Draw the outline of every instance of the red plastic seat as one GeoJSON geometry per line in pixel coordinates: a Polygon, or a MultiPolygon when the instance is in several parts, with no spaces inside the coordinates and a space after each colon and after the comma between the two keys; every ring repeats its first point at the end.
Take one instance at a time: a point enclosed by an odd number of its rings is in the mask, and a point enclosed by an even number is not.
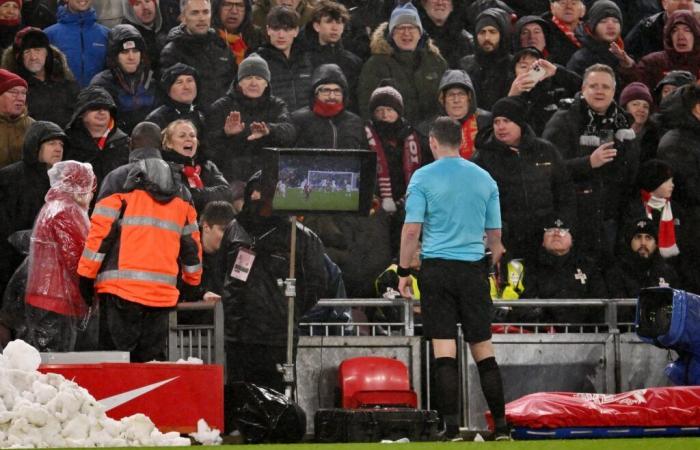
{"type": "Polygon", "coordinates": [[[417,394],[411,389],[408,369],[404,363],[395,359],[371,356],[369,357],[358,357],[345,360],[340,364],[338,373],[341,398],[341,407],[349,409],[380,406],[406,407],[417,408],[417,394]]]}

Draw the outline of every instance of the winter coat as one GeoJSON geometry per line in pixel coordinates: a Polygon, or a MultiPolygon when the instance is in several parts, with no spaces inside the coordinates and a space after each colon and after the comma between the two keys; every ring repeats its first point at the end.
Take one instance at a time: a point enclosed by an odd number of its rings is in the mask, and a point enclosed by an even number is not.
{"type": "MultiPolygon", "coordinates": [[[[606,117],[615,117],[615,122],[609,125],[615,130],[617,155],[612,161],[594,170],[590,164],[590,155],[599,145],[600,139],[597,135],[590,136],[587,131],[591,118],[588,107],[578,93],[569,109],[556,112],[545,127],[542,137],[550,141],[558,149],[565,161],[575,185],[577,204],[577,245],[580,250],[598,252],[613,249],[614,237],[602,233],[604,223],[617,224],[631,194],[639,163],[639,146],[629,128],[630,121],[625,112],[613,102],[606,117]]],[[[600,118],[595,114],[595,121],[600,118]]]]}
{"type": "Polygon", "coordinates": [[[599,40],[588,32],[583,32],[580,28],[576,34],[583,46],[572,55],[566,67],[570,71],[582,76],[587,68],[592,65],[598,63],[604,64],[612,68],[616,74],[616,93],[618,96],[623,87],[623,81],[618,73],[619,59],[609,50],[610,44],[606,42],[599,40]]]}
{"type": "Polygon", "coordinates": [[[445,23],[441,26],[436,25],[428,15],[421,1],[414,2],[419,14],[423,28],[438,49],[450,68],[458,68],[460,59],[466,56],[474,53],[474,36],[464,28],[463,9],[465,3],[461,0],[453,0],[453,10],[448,17],[445,23]]]}
{"type": "Polygon", "coordinates": [[[38,214],[31,239],[29,270],[26,292],[26,303],[34,307],[54,312],[61,315],[82,318],[87,311],[87,307],[80,293],[77,272],[78,262],[82,253],[90,225],[87,211],[73,200],[72,194],[51,189],[46,196],[46,203],[38,214]]]}
{"type": "Polygon", "coordinates": [[[104,148],[100,150],[97,144],[84,125],[81,116],[90,106],[96,103],[103,105],[110,105],[111,116],[115,118],[116,106],[112,98],[101,89],[96,90],[89,88],[79,94],[74,114],[66,128],[68,140],[64,153],[64,160],[72,160],[91,163],[99,186],[106,175],[114,169],[127,163],[129,158],[128,136],[114,124],[108,135],[104,148]]]}
{"type": "MultiPolygon", "coordinates": [[[[257,0],[253,7],[253,15],[252,15],[254,24],[263,29],[265,29],[267,16],[273,6],[272,0],[257,0]]],[[[296,8],[296,11],[300,16],[299,27],[303,29],[306,24],[310,22],[313,14],[313,10],[314,2],[310,0],[300,0],[296,8]]],[[[274,3],[278,5],[280,3],[276,2],[274,3]]]]}
{"type": "Polygon", "coordinates": [[[234,56],[225,42],[211,28],[206,35],[191,35],[185,29],[183,24],[170,30],[167,39],[167,43],[160,54],[160,68],[167,68],[178,62],[192,66],[197,70],[199,79],[197,102],[204,111],[215,101],[225,94],[236,74],[237,67],[234,56]]]}
{"type": "Polygon", "coordinates": [[[700,25],[691,13],[683,12],[684,13],[675,12],[667,22],[664,31],[663,50],[649,54],[640,59],[631,71],[632,73],[629,79],[642,81],[653,92],[659,82],[672,70],[685,70],[696,76],[700,73],[700,25]],[[694,36],[694,46],[692,52],[679,53],[674,49],[671,36],[673,28],[678,24],[688,25],[694,36]]]}
{"type": "Polygon", "coordinates": [[[605,273],[610,298],[637,298],[641,289],[647,287],[666,286],[679,287],[679,279],[674,269],[655,251],[649,259],[642,258],[628,249],[605,273]]]}
{"type": "Polygon", "coordinates": [[[202,157],[196,157],[195,159],[187,158],[171,150],[164,149],[161,153],[164,160],[173,163],[176,169],[180,172],[183,182],[188,188],[198,215],[202,212],[207,203],[220,200],[232,202],[232,192],[228,183],[214,163],[202,157]],[[183,172],[185,166],[199,166],[201,171],[199,176],[204,186],[203,188],[198,188],[189,183],[183,172]]]}
{"type": "MultiPolygon", "coordinates": [[[[243,0],[245,5],[245,16],[242,22],[238,28],[237,32],[242,38],[247,48],[245,54],[247,55],[253,52],[259,47],[265,44],[267,37],[264,26],[260,27],[253,23],[252,0],[243,0]]],[[[226,40],[227,33],[220,21],[220,13],[223,0],[212,0],[212,25],[223,39],[226,40]]],[[[237,60],[239,64],[243,60],[237,60]]]]}
{"type": "Polygon", "coordinates": [[[622,35],[625,36],[642,20],[659,12],[662,11],[661,2],[657,0],[613,0],[621,10],[624,21],[622,31],[622,35]]]}
{"type": "Polygon", "coordinates": [[[8,236],[19,230],[31,229],[35,219],[44,203],[44,198],[50,187],[49,179],[47,174],[48,166],[38,161],[40,143],[54,136],[62,136],[63,132],[57,125],[44,122],[35,126],[27,134],[23,144],[21,160],[0,169],[0,288],[4,288],[5,284],[15,269],[21,262],[23,257],[14,250],[7,241],[8,236]]]}
{"type": "Polygon", "coordinates": [[[372,33],[371,48],[372,55],[365,63],[361,71],[358,88],[359,111],[366,120],[370,117],[369,106],[369,100],[372,93],[380,84],[382,80],[389,78],[393,79],[395,88],[402,94],[404,105],[404,116],[410,123],[414,124],[426,117],[436,114],[440,106],[437,99],[438,89],[441,76],[448,66],[433,42],[424,34],[415,51],[411,52],[398,50],[390,41],[388,34],[388,23],[384,22],[372,33]]]}
{"type": "Polygon", "coordinates": [[[29,73],[20,62],[22,55],[16,55],[12,47],[7,48],[2,55],[2,67],[21,76],[28,83],[27,104],[29,116],[36,120],[40,120],[53,122],[62,127],[66,126],[72,114],[79,87],[69,68],[65,55],[55,46],[51,46],[52,58],[52,63],[50,72],[43,81],[29,73]]]}
{"type": "Polygon", "coordinates": [[[294,146],[300,148],[327,148],[350,149],[367,149],[368,145],[362,119],[350,111],[344,110],[335,116],[329,118],[316,115],[308,106],[294,111],[291,115],[291,120],[297,131],[297,136],[294,146]]]}
{"type": "Polygon", "coordinates": [[[474,55],[463,57],[459,62],[460,68],[469,74],[477,94],[480,107],[489,110],[498,99],[507,96],[510,88],[508,77],[503,75],[511,71],[512,57],[510,53],[510,24],[505,23],[505,18],[501,10],[493,9],[487,9],[478,16],[487,16],[494,20],[500,33],[498,48],[486,54],[477,44],[474,55]]]}
{"type": "Polygon", "coordinates": [[[72,13],[67,6],[59,6],[57,17],[59,22],[43,30],[50,42],[61,50],[66,56],[70,68],[81,88],[87,86],[94,76],[104,68],[106,54],[109,29],[102,25],[96,23],[97,17],[94,8],[82,13],[72,13]]]}
{"type": "Polygon", "coordinates": [[[552,21],[552,16],[551,12],[548,12],[542,16],[547,22],[549,26],[550,32],[547,36],[547,49],[549,53],[548,60],[554,63],[566,66],[571,57],[580,48],[572,42],[552,21]]]}
{"type": "Polygon", "coordinates": [[[160,52],[165,41],[169,30],[163,26],[163,20],[160,7],[156,7],[155,19],[152,25],[147,27],[141,21],[134,13],[130,0],[121,0],[123,8],[124,17],[121,24],[129,24],[137,28],[145,43],[147,57],[151,69],[157,71],[159,67],[160,52]]]}
{"type": "MultiPolygon", "coordinates": [[[[283,287],[278,286],[278,280],[289,278],[290,222],[285,218],[273,218],[266,220],[256,220],[243,213],[226,227],[220,250],[225,258],[225,278],[222,299],[224,308],[225,340],[229,342],[283,346],[287,343],[287,325],[288,311],[283,287]],[[246,282],[233,278],[231,272],[241,247],[255,251],[255,260],[246,282]]],[[[314,305],[326,290],[327,278],[324,262],[324,248],[320,239],[307,227],[297,224],[296,245],[296,293],[294,334],[298,335],[299,318],[314,305]]]]}
{"type": "Polygon", "coordinates": [[[25,134],[30,125],[35,121],[29,116],[26,108],[17,118],[11,118],[0,114],[0,168],[7,166],[9,164],[19,160],[21,156],[25,134]]]}
{"type": "Polygon", "coordinates": [[[22,23],[15,25],[0,25],[0,50],[3,50],[7,48],[12,46],[16,34],[22,27],[22,23]]]}
{"type": "Polygon", "coordinates": [[[504,243],[511,257],[529,259],[535,256],[541,240],[542,231],[553,217],[559,217],[567,223],[576,223],[575,195],[572,181],[561,156],[555,147],[547,141],[536,137],[530,127],[525,127],[517,152],[495,138],[492,127],[480,131],[476,142],[477,152],[472,161],[486,170],[497,183],[501,201],[501,213],[506,233],[504,243]]]}
{"type": "Polygon", "coordinates": [[[134,27],[127,25],[119,25],[110,32],[108,46],[108,51],[106,63],[109,68],[97,74],[91,81],[91,85],[102,87],[109,92],[117,106],[117,124],[125,133],[130,134],[134,127],[143,120],[156,106],[156,83],[153,72],[147,62],[146,55],[142,54],[141,63],[134,74],[126,74],[120,67],[117,60],[122,42],[128,39],[137,40],[143,42],[143,39],[134,27]]]}
{"type": "Polygon", "coordinates": [[[27,340],[27,327],[25,317],[25,296],[28,271],[28,262],[29,244],[32,229],[28,230],[21,230],[12,234],[8,239],[17,254],[23,255],[24,259],[14,272],[7,283],[2,299],[2,306],[0,309],[0,324],[11,330],[13,339],[20,339],[27,340]]]}
{"type": "Polygon", "coordinates": [[[156,124],[163,130],[172,122],[179,119],[183,119],[192,121],[198,131],[198,136],[204,136],[204,124],[205,122],[204,115],[195,104],[188,105],[176,102],[169,97],[164,100],[164,104],[149,113],[144,120],[152,122],[156,124]]]}
{"type": "Polygon", "coordinates": [[[256,52],[267,62],[271,75],[269,86],[271,95],[278,97],[284,101],[289,111],[293,111],[307,104],[313,69],[310,56],[304,51],[302,42],[297,37],[293,44],[288,58],[279,50],[270,44],[260,47],[256,52]]]}
{"type": "Polygon", "coordinates": [[[30,1],[24,1],[23,4],[21,14],[23,23],[27,26],[35,27],[40,29],[44,29],[56,23],[57,6],[58,0],[34,0],[30,1]]]}
{"type": "Polygon", "coordinates": [[[208,156],[219,168],[228,181],[246,181],[256,170],[260,169],[260,162],[256,157],[264,147],[287,147],[293,144],[298,133],[290,121],[288,110],[283,100],[275,96],[270,95],[270,88],[266,89],[262,96],[256,99],[245,97],[235,84],[225,96],[213,104],[206,118],[206,140],[208,156]],[[241,121],[246,124],[246,129],[237,135],[227,137],[224,131],[225,122],[229,112],[237,111],[241,113],[241,121]],[[265,122],[270,130],[270,134],[262,138],[252,141],[247,139],[250,134],[250,126],[251,122],[265,122]]]}
{"type": "Polygon", "coordinates": [[[643,19],[636,24],[625,37],[625,50],[631,57],[637,61],[646,55],[659,51],[664,50],[664,28],[666,20],[666,12],[662,11],[643,19]]]}

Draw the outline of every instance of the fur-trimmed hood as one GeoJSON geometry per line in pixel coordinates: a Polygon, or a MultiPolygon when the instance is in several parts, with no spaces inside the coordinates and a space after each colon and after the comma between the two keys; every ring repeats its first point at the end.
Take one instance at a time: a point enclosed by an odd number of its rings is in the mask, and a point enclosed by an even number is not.
{"type": "MultiPolygon", "coordinates": [[[[57,47],[50,45],[53,58],[52,70],[49,78],[55,81],[68,80],[75,80],[74,76],[69,68],[65,54],[60,51],[57,47]]],[[[19,75],[27,81],[32,75],[21,66],[12,45],[3,51],[0,64],[3,68],[19,75]]]]}
{"type": "MultiPolygon", "coordinates": [[[[384,22],[378,26],[371,36],[370,45],[371,55],[393,55],[397,48],[388,41],[388,22],[384,22]]],[[[419,42],[416,50],[419,50],[423,46],[428,52],[440,55],[440,50],[428,36],[424,33],[419,42]]]]}

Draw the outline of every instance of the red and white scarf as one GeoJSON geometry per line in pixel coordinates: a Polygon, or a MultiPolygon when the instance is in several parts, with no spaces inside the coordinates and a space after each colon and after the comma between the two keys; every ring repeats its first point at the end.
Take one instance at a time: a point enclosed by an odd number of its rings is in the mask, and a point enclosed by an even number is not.
{"type": "Polygon", "coordinates": [[[201,171],[201,166],[199,165],[191,166],[186,164],[183,168],[183,173],[187,179],[188,184],[190,188],[203,189],[204,187],[203,183],[200,177],[201,171]]]}
{"type": "Polygon", "coordinates": [[[564,33],[569,40],[578,48],[582,47],[581,43],[575,35],[574,30],[572,29],[566,24],[555,16],[552,16],[552,21],[557,28],[563,33],[564,33]]]}
{"type": "MultiPolygon", "coordinates": [[[[375,130],[369,126],[365,126],[370,149],[374,151],[377,155],[377,177],[379,188],[381,198],[392,198],[392,188],[388,161],[381,140],[375,130]]],[[[404,139],[403,153],[402,157],[404,177],[407,186],[412,175],[421,165],[421,154],[418,136],[414,131],[404,139]]]]}
{"type": "Polygon", "coordinates": [[[658,231],[658,246],[660,255],[665,258],[669,258],[677,255],[680,253],[676,244],[675,229],[673,215],[671,207],[671,202],[670,198],[658,198],[653,196],[645,190],[641,190],[641,197],[646,211],[647,217],[651,219],[653,210],[661,211],[661,216],[658,231]]]}

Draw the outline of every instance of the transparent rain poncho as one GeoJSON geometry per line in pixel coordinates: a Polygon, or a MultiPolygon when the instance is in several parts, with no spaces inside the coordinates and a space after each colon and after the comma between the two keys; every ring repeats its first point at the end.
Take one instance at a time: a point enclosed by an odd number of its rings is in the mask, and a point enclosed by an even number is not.
{"type": "Polygon", "coordinates": [[[87,211],[96,183],[91,164],[72,161],[63,161],[54,165],[48,172],[51,186],[45,197],[46,202],[36,218],[30,243],[29,264],[25,303],[29,342],[41,351],[71,351],[75,349],[79,331],[85,330],[92,312],[80,294],[77,267],[88,232],[90,223],[87,211]]]}

